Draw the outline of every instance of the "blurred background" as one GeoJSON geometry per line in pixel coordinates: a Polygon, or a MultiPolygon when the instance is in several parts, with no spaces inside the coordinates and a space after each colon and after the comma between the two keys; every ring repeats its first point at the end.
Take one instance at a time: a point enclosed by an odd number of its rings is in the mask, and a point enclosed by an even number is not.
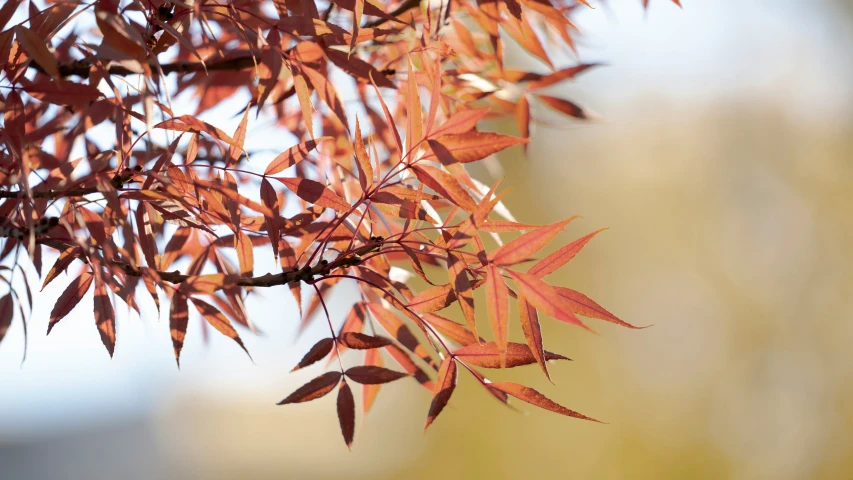
{"type": "MultiPolygon", "coordinates": [[[[602,425],[564,418],[517,403],[519,413],[504,408],[462,375],[452,404],[425,436],[421,431],[430,396],[411,381],[385,385],[371,413],[358,421],[352,454],[341,440],[332,396],[303,405],[277,408],[274,404],[320,371],[288,372],[309,345],[323,336],[322,328],[307,331],[297,342],[293,301],[272,291],[248,305],[265,336],[243,335],[255,365],[229,340],[213,335],[206,346],[198,323],[190,325],[180,372],[175,368],[166,319],[125,317],[119,326],[119,349],[109,362],[86,312],[69,315],[50,337],[43,336],[52,302],[68,282],[56,282],[37,297],[27,360],[21,367],[21,324],[15,321],[0,349],[0,477],[5,479],[298,478],[569,478],[590,479],[731,478],[756,479],[849,478],[853,463],[853,61],[853,6],[849,0],[719,0],[712,2],[684,1],[684,10],[658,0],[644,13],[638,0],[612,0],[609,7],[584,12],[576,19],[585,34],[580,59],[609,63],[552,92],[591,107],[602,119],[593,123],[568,122],[539,109],[528,158],[501,156],[505,187],[516,188],[506,203],[520,220],[542,224],[575,214],[585,217],[571,224],[556,246],[604,226],[610,227],[552,279],[588,294],[628,322],[654,327],[635,331],[595,322],[599,337],[555,322],[543,322],[546,346],[575,360],[550,366],[555,385],[550,385],[537,368],[515,369],[497,377],[527,383],[562,404],[609,423],[602,425]]],[[[333,319],[345,315],[350,292],[340,291],[331,306],[333,319]]],[[[489,181],[490,171],[474,169],[476,176],[489,181]]],[[[511,124],[488,127],[512,130],[511,124]]]]}

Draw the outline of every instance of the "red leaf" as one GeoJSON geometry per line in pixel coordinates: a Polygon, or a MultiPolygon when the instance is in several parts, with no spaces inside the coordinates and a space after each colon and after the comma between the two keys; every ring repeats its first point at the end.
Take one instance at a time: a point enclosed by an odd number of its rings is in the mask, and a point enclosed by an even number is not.
{"type": "Polygon", "coordinates": [[[496,382],[490,384],[491,387],[506,393],[535,406],[563,415],[586,420],[603,423],[595,419],[586,416],[557,404],[534,389],[518,384],[510,382],[496,382]]]}
{"type": "Polygon", "coordinates": [[[446,357],[441,364],[435,384],[432,401],[428,412],[428,416],[424,427],[425,431],[434,421],[448,403],[457,383],[458,373],[455,360],[451,357],[446,357]]]}
{"type": "Polygon", "coordinates": [[[309,153],[315,149],[319,143],[333,138],[326,136],[315,139],[309,140],[289,148],[289,149],[275,157],[267,167],[264,173],[266,175],[274,175],[298,163],[307,157],[309,153]]]}
{"type": "Polygon", "coordinates": [[[53,327],[75,307],[90,288],[94,278],[90,272],[84,270],[75,280],[71,282],[58,299],[51,312],[47,333],[49,334],[53,327]]]}
{"type": "MultiPolygon", "coordinates": [[[[474,343],[460,348],[454,351],[453,354],[468,364],[485,368],[505,368],[501,366],[501,352],[498,346],[494,341],[481,344],[474,343]]],[[[506,347],[505,354],[506,362],[505,367],[510,368],[532,364],[537,362],[535,355],[527,345],[519,343],[509,342],[506,347]]],[[[562,355],[546,351],[544,354],[544,360],[571,360],[562,355]]]]}
{"type": "Polygon", "coordinates": [[[98,99],[101,95],[100,91],[96,88],[90,85],[80,84],[60,79],[58,80],[47,80],[42,78],[24,87],[24,89],[28,94],[41,101],[59,105],[66,105],[76,107],[84,106],[98,99]]]}
{"type": "Polygon", "coordinates": [[[362,384],[384,384],[405,377],[410,376],[410,374],[391,370],[383,367],[369,365],[367,366],[355,366],[345,371],[346,376],[355,381],[362,384]]]}
{"type": "Polygon", "coordinates": [[[331,351],[334,345],[334,342],[332,338],[324,338],[317,342],[305,355],[300,361],[297,366],[292,369],[291,372],[295,371],[310,365],[326,357],[331,351]]]}
{"type": "Polygon", "coordinates": [[[188,314],[187,297],[182,293],[178,291],[173,294],[170,309],[170,330],[176,361],[180,368],[180,355],[186,334],[188,322],[188,314]]]}
{"type": "Polygon", "coordinates": [[[322,184],[313,180],[301,178],[272,177],[283,184],[300,198],[308,202],[322,207],[329,208],[346,213],[350,211],[351,207],[347,202],[322,184]]]}
{"type": "Polygon", "coordinates": [[[487,304],[487,310],[490,318],[501,366],[505,364],[505,357],[507,348],[509,312],[509,297],[508,289],[503,278],[497,268],[494,264],[489,264],[487,268],[486,294],[487,304]]]}
{"type": "Polygon", "coordinates": [[[527,87],[528,90],[533,90],[543,88],[554,84],[564,80],[573,78],[583,72],[589,69],[601,65],[599,64],[581,64],[576,66],[562,69],[548,75],[541,76],[537,76],[537,78],[528,82],[527,87]]]}
{"type": "Polygon", "coordinates": [[[102,342],[107,349],[111,358],[114,352],[116,340],[115,325],[115,314],[104,284],[96,274],[95,279],[94,314],[96,323],[102,342]]]}
{"type": "Polygon", "coordinates": [[[345,332],[341,334],[340,339],[341,343],[347,347],[353,349],[365,350],[378,348],[386,346],[392,343],[389,339],[365,334],[357,332],[345,332]]]}
{"type": "Polygon", "coordinates": [[[549,316],[563,322],[580,326],[588,330],[591,330],[576,317],[572,311],[569,301],[560,295],[556,288],[551,286],[534,276],[528,274],[508,270],[508,272],[515,281],[521,294],[537,309],[549,316]]]}
{"type": "Polygon", "coordinates": [[[541,227],[520,236],[489,254],[488,258],[490,262],[496,265],[511,265],[522,262],[528,259],[546,245],[569,223],[577,217],[572,217],[548,226],[541,227]]]}
{"type": "Polygon", "coordinates": [[[515,137],[489,132],[480,132],[473,131],[462,134],[448,134],[434,140],[427,140],[431,150],[423,158],[436,158],[444,164],[461,163],[468,163],[480,160],[490,155],[501,151],[513,146],[528,143],[529,139],[515,137]]]}
{"type": "Polygon", "coordinates": [[[352,392],[346,381],[341,381],[337,401],[337,411],[343,437],[348,448],[351,449],[351,445],[353,441],[355,424],[355,405],[352,392]]]}
{"type": "Polygon", "coordinates": [[[1,298],[0,299],[0,342],[2,341],[12,322],[14,315],[14,300],[11,293],[8,293],[1,298]]]}
{"type": "Polygon", "coordinates": [[[43,291],[45,287],[61,273],[66,270],[71,263],[76,259],[82,257],[82,249],[79,247],[69,247],[61,253],[45,278],[41,290],[43,291]]]}
{"type": "Polygon", "coordinates": [[[620,319],[602,307],[584,294],[565,287],[556,287],[557,292],[564,298],[568,300],[573,312],[587,317],[599,319],[620,325],[632,329],[641,329],[647,327],[638,327],[628,323],[620,319]]]}
{"type": "Polygon", "coordinates": [[[279,403],[278,405],[307,402],[321,397],[329,393],[335,386],[341,378],[341,373],[337,371],[325,373],[315,378],[298,389],[279,403]]]}
{"type": "Polygon", "coordinates": [[[537,277],[541,278],[555,271],[572,259],[594,236],[606,229],[601,229],[591,233],[564,246],[533,265],[528,271],[528,273],[537,277]]]}
{"type": "Polygon", "coordinates": [[[435,363],[424,346],[420,343],[407,326],[393,313],[376,303],[369,303],[368,307],[371,313],[380,325],[393,337],[401,344],[427,363],[431,365],[435,363]]]}

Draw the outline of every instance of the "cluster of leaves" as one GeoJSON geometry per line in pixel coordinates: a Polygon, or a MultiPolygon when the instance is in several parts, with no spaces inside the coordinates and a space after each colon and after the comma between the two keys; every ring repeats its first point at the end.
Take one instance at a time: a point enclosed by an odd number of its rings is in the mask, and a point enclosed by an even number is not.
{"type": "Polygon", "coordinates": [[[598,231],[583,237],[524,268],[572,219],[541,227],[517,222],[503,207],[500,194],[469,176],[464,165],[528,141],[531,101],[583,120],[586,110],[572,102],[540,93],[543,88],[574,77],[594,66],[586,63],[557,68],[551,60],[555,48],[572,52],[577,31],[569,18],[584,0],[448,0],[441,2],[353,0],[230,0],[50,2],[44,8],[9,0],[0,7],[0,86],[4,113],[0,141],[0,234],[2,242],[0,277],[11,289],[0,301],[0,341],[10,325],[16,305],[26,327],[25,303],[32,312],[32,297],[24,263],[42,276],[42,289],[66,271],[73,279],[52,307],[48,333],[93,289],[95,325],[110,356],[116,347],[116,302],[139,313],[138,290],[149,296],[160,311],[160,293],[169,298],[169,322],[175,357],[179,361],[192,306],[201,319],[246,350],[236,328],[254,329],[244,301],[256,288],[287,288],[296,299],[303,328],[323,308],[330,335],[313,346],[296,368],[301,368],[330,357],[341,368],[318,376],[280,403],[308,402],[338,388],[338,412],[347,445],[354,438],[355,404],[348,380],[363,385],[363,409],[370,410],[381,384],[409,376],[433,394],[427,426],[450,400],[461,365],[490,395],[507,404],[509,395],[563,415],[591,419],[557,404],[530,388],[510,382],[490,382],[479,370],[538,364],[547,376],[546,360],[566,358],[544,350],[538,315],[587,329],[578,314],[631,327],[583,294],[542,280],[574,257],[598,231]],[[277,127],[299,139],[258,172],[245,141],[251,113],[274,112],[277,127]],[[250,98],[232,135],[198,117],[227,98],[247,93],[250,98]],[[358,285],[360,300],[337,329],[324,303],[334,286],[345,281],[358,285]],[[552,70],[544,74],[505,68],[502,43],[509,37],[552,70]],[[517,118],[521,137],[477,131],[478,121],[508,115],[517,118]],[[476,322],[474,291],[484,287],[492,340],[484,339],[476,322]],[[526,343],[509,342],[510,298],[516,301],[526,343]],[[170,91],[197,99],[193,115],[174,111],[170,91]],[[271,248],[276,268],[256,276],[258,248],[271,248]],[[362,365],[344,368],[343,351],[364,350],[362,365]],[[463,325],[437,313],[455,304],[466,321],[463,325]],[[15,271],[24,274],[26,302],[12,284],[15,271]],[[59,254],[44,274],[43,246],[59,254]],[[404,372],[384,368],[383,349],[404,372]],[[431,286],[416,293],[409,284],[417,277],[431,286]],[[352,90],[355,102],[343,102],[344,90],[352,90]],[[487,253],[483,237],[499,246],[487,253]],[[521,233],[505,244],[501,235],[521,233]]]}

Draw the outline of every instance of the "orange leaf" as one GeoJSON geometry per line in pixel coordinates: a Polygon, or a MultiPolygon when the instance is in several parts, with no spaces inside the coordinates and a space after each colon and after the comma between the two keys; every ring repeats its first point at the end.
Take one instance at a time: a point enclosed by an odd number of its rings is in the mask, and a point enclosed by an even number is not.
{"type": "Polygon", "coordinates": [[[533,265],[528,271],[528,273],[537,277],[541,278],[555,271],[572,259],[594,236],[606,229],[601,229],[591,233],[564,246],[533,265]]]}
{"type": "Polygon", "coordinates": [[[318,144],[324,141],[333,139],[332,137],[326,136],[315,139],[309,140],[289,148],[289,149],[275,157],[267,167],[264,173],[266,175],[274,175],[298,163],[307,157],[309,153],[315,149],[318,144]]]}
{"type": "Polygon", "coordinates": [[[556,287],[557,292],[564,298],[568,300],[573,312],[587,317],[599,319],[633,329],[641,329],[647,327],[638,327],[628,323],[620,319],[602,307],[584,294],[568,288],[562,287],[556,287]]]}
{"type": "Polygon", "coordinates": [[[478,337],[475,318],[473,292],[470,280],[465,270],[465,263],[451,253],[448,253],[448,274],[459,304],[469,326],[475,337],[478,337]]]}
{"type": "Polygon", "coordinates": [[[514,137],[490,132],[482,132],[473,131],[462,134],[448,134],[434,140],[427,140],[431,150],[423,158],[436,158],[442,163],[446,165],[454,163],[469,163],[483,159],[490,155],[501,151],[513,146],[528,143],[530,139],[514,137]]]}
{"type": "Polygon", "coordinates": [[[474,336],[473,333],[462,325],[441,316],[433,314],[425,314],[423,319],[440,333],[446,336],[451,340],[456,343],[463,346],[484,341],[474,336]]]}
{"type": "Polygon", "coordinates": [[[322,184],[313,180],[301,178],[271,177],[283,184],[300,198],[308,202],[322,207],[329,208],[345,213],[350,211],[351,207],[347,202],[322,184]]]}
{"type": "MultiPolygon", "coordinates": [[[[495,341],[481,344],[474,343],[455,350],[454,355],[469,364],[485,368],[510,368],[532,364],[537,362],[535,355],[528,346],[520,343],[509,342],[503,352],[499,348],[495,341]],[[505,355],[505,365],[501,366],[501,358],[505,355]]],[[[562,355],[546,351],[544,360],[571,360],[562,355]]]]}
{"type": "Polygon", "coordinates": [[[491,387],[506,393],[535,406],[566,416],[603,423],[593,418],[588,417],[558,404],[549,399],[534,389],[518,384],[510,382],[496,382],[490,384],[491,387]]]}
{"type": "Polygon", "coordinates": [[[577,217],[572,217],[565,220],[547,226],[541,227],[520,236],[489,254],[488,258],[490,262],[496,265],[511,265],[529,260],[530,256],[537,252],[546,245],[569,223],[577,217]]]}
{"type": "Polygon", "coordinates": [[[474,211],[477,205],[471,197],[453,176],[443,171],[431,166],[425,165],[414,165],[412,169],[419,181],[442,196],[448,199],[468,212],[474,211]]]}
{"type": "Polygon", "coordinates": [[[358,116],[356,116],[356,123],[354,137],[354,145],[353,147],[356,159],[356,165],[358,169],[359,176],[359,180],[362,190],[366,192],[369,187],[373,184],[373,177],[374,175],[370,159],[366,150],[362,136],[358,116]]]}
{"type": "Polygon", "coordinates": [[[53,327],[75,307],[90,288],[94,277],[90,272],[84,271],[73,281],[68,286],[59,297],[50,314],[50,318],[47,333],[49,334],[53,327]]]}
{"type": "Polygon", "coordinates": [[[538,318],[538,314],[535,308],[533,308],[522,294],[518,294],[517,299],[521,328],[528,345],[533,356],[542,369],[548,379],[551,380],[545,362],[545,355],[541,331],[538,318]]]}
{"type": "Polygon", "coordinates": [[[370,365],[353,367],[346,370],[345,375],[352,380],[362,384],[381,384],[388,383],[411,375],[410,374],[396,371],[377,366],[370,365]]]}
{"type": "Polygon", "coordinates": [[[411,58],[408,58],[407,64],[408,68],[408,76],[407,80],[408,88],[407,120],[406,143],[407,152],[410,156],[414,154],[415,146],[419,144],[423,138],[423,125],[422,108],[415,74],[412,65],[411,58]]]}
{"type": "Polygon", "coordinates": [[[24,49],[41,68],[50,76],[54,79],[60,78],[60,75],[56,59],[46,46],[44,39],[30,29],[21,25],[16,25],[14,29],[16,37],[24,49]]]}
{"type": "Polygon", "coordinates": [[[345,381],[341,381],[337,401],[337,409],[341,430],[347,447],[351,449],[351,445],[354,437],[355,419],[355,405],[353,395],[350,387],[345,381]]]}
{"type": "Polygon", "coordinates": [[[441,364],[435,384],[432,401],[428,412],[428,416],[424,427],[425,431],[434,421],[448,403],[457,383],[458,373],[456,363],[453,357],[446,357],[441,364]]]}
{"type": "Polygon", "coordinates": [[[345,332],[340,335],[340,340],[342,344],[349,348],[363,350],[374,349],[386,346],[392,343],[389,339],[365,334],[357,332],[345,332]]]}
{"type": "Polygon", "coordinates": [[[579,119],[587,119],[590,117],[590,113],[580,106],[570,101],[550,96],[542,95],[536,95],[538,99],[544,103],[545,105],[554,110],[579,119]]]}
{"type": "Polygon", "coordinates": [[[115,314],[104,284],[102,280],[97,276],[95,277],[94,316],[101,340],[107,349],[112,359],[116,341],[115,324],[115,314]]]}
{"type": "Polygon", "coordinates": [[[337,371],[325,373],[315,378],[298,389],[279,403],[278,405],[307,402],[321,397],[329,393],[335,386],[341,378],[341,373],[337,371]]]}
{"type": "Polygon", "coordinates": [[[501,366],[505,366],[508,334],[508,326],[509,308],[508,289],[501,274],[498,269],[494,264],[489,264],[487,268],[486,294],[487,304],[487,310],[490,318],[501,366]]]}
{"type": "Polygon", "coordinates": [[[420,344],[409,328],[393,313],[376,303],[368,303],[367,305],[371,313],[381,326],[393,337],[401,344],[430,365],[434,365],[434,361],[424,346],[420,344]]]}
{"type": "Polygon", "coordinates": [[[413,311],[421,313],[431,313],[445,308],[453,303],[456,299],[453,286],[450,283],[431,287],[419,293],[409,301],[408,305],[413,311]]]}
{"type": "MultiPolygon", "coordinates": [[[[363,410],[365,414],[368,412],[374,403],[379,391],[381,387],[380,385],[363,385],[362,390],[363,394],[362,398],[363,410]]],[[[366,352],[364,361],[365,365],[370,365],[382,367],[383,365],[380,350],[376,349],[371,349],[366,352]]]]}
{"type": "Polygon", "coordinates": [[[219,332],[235,341],[247,354],[251,360],[251,356],[243,343],[241,339],[229,320],[220,310],[206,302],[196,298],[191,298],[192,303],[205,320],[219,332]]]}
{"type": "Polygon", "coordinates": [[[549,285],[543,281],[536,277],[528,274],[508,270],[509,275],[514,279],[521,294],[537,309],[557,320],[582,327],[588,330],[590,330],[572,311],[571,304],[567,299],[560,295],[556,288],[549,285]]]}
{"type": "Polygon", "coordinates": [[[246,233],[241,230],[234,235],[235,247],[238,257],[241,275],[249,277],[252,275],[254,262],[253,255],[254,248],[250,237],[246,233]]]}
{"type": "Polygon", "coordinates": [[[188,322],[188,315],[187,296],[178,291],[173,295],[170,308],[170,330],[176,361],[179,368],[180,364],[180,355],[183,345],[186,333],[188,322]]]}
{"type": "Polygon", "coordinates": [[[557,83],[564,80],[573,78],[579,74],[589,69],[601,65],[592,63],[594,64],[583,64],[559,70],[553,73],[543,76],[537,75],[536,78],[527,83],[527,89],[531,90],[543,88],[557,83]]]}

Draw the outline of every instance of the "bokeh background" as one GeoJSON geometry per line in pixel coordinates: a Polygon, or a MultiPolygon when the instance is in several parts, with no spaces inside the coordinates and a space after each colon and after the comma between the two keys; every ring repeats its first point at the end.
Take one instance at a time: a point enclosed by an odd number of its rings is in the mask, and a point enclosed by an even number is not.
{"type": "MultiPolygon", "coordinates": [[[[598,336],[552,322],[544,322],[547,346],[575,360],[550,366],[556,385],[550,385],[534,366],[498,376],[528,383],[564,405],[609,422],[601,425],[555,416],[521,404],[517,413],[493,401],[463,375],[453,402],[425,436],[421,431],[430,396],[409,381],[384,386],[371,414],[358,420],[353,453],[341,441],[332,396],[303,405],[277,408],[274,404],[319,371],[286,373],[323,330],[311,328],[297,341],[295,306],[279,292],[269,292],[250,305],[264,336],[243,335],[255,364],[228,340],[212,336],[206,344],[198,324],[191,324],[180,371],[175,369],[166,319],[126,317],[119,326],[120,348],[109,362],[85,312],[67,317],[50,337],[44,337],[49,309],[64,283],[38,294],[27,361],[21,366],[21,324],[15,321],[0,349],[0,479],[301,478],[394,478],[763,479],[850,478],[853,470],[853,36],[853,8],[849,0],[748,0],[684,1],[684,10],[659,0],[644,14],[637,0],[611,0],[610,7],[582,12],[577,21],[585,33],[580,58],[609,64],[553,91],[595,109],[602,119],[592,123],[568,122],[539,109],[529,159],[507,155],[500,158],[502,172],[475,169],[477,177],[505,176],[503,186],[516,188],[506,203],[523,221],[544,223],[575,214],[582,215],[560,239],[566,242],[603,226],[610,227],[553,279],[586,293],[629,322],[655,326],[637,332],[597,323],[598,336]]],[[[333,317],[345,315],[349,293],[341,290],[331,305],[333,317]]],[[[510,123],[489,128],[512,130],[510,123]]]]}

